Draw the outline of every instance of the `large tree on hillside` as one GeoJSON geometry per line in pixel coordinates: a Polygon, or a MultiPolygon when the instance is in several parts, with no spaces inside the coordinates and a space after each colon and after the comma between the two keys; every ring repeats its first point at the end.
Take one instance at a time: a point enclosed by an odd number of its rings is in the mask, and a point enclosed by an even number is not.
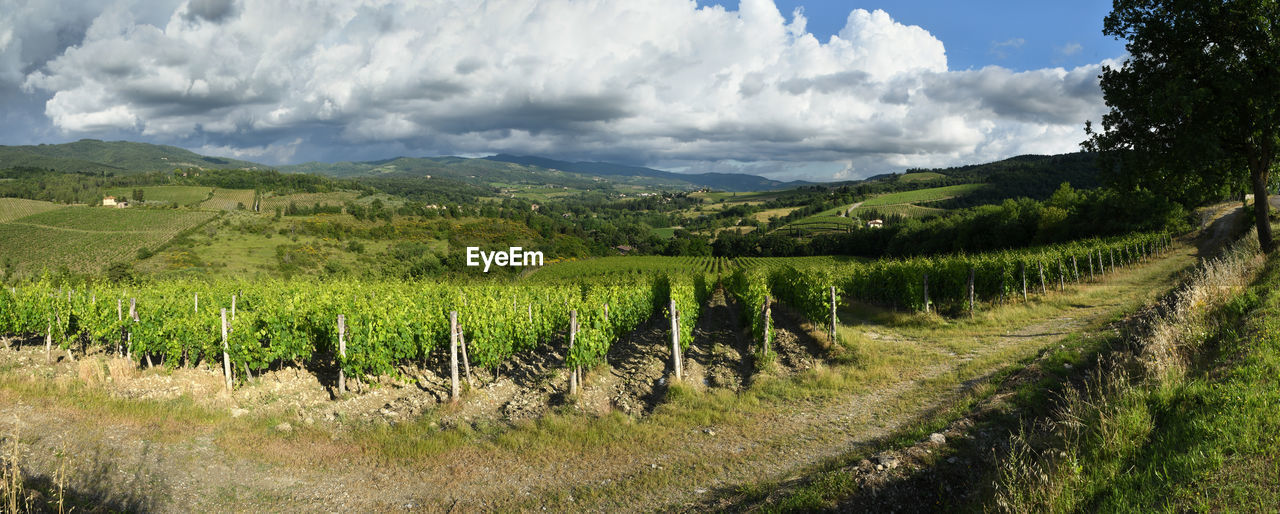
{"type": "Polygon", "coordinates": [[[1104,115],[1100,132],[1085,124],[1090,137],[1083,147],[1101,152],[1104,174],[1116,186],[1147,188],[1193,205],[1225,196],[1247,183],[1254,194],[1258,235],[1264,249],[1269,252],[1275,248],[1268,219],[1267,185],[1280,145],[1280,23],[1280,0],[1114,0],[1112,12],[1104,19],[1104,34],[1127,40],[1128,57],[1119,68],[1104,66],[1100,84],[1110,112],[1104,115]]]}

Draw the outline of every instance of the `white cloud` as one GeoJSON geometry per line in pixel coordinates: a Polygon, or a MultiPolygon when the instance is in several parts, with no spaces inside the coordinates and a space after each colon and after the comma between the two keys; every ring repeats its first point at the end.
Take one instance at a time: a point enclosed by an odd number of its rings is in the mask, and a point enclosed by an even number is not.
{"type": "MultiPolygon", "coordinates": [[[[693,1],[515,0],[503,2],[450,1],[411,5],[379,1],[195,0],[188,2],[116,2],[91,15],[41,23],[83,26],[75,42],[39,43],[54,27],[14,32],[36,14],[32,8],[0,21],[0,83],[21,84],[28,95],[46,95],[44,115],[67,135],[121,134],[206,149],[219,155],[272,159],[368,157],[368,148],[397,148],[420,154],[536,153],[566,158],[613,159],[694,169],[691,163],[741,163],[752,171],[780,176],[847,177],[879,173],[895,166],[947,165],[1032,151],[1074,151],[1084,121],[1103,112],[1094,67],[1014,72],[1001,68],[948,72],[945,45],[922,28],[896,22],[885,11],[852,10],[839,33],[822,42],[806,31],[802,11],[783,17],[771,0],[742,0],[739,12],[713,7],[698,9],[693,1]],[[32,40],[47,50],[39,57],[22,50],[32,40]]],[[[1000,44],[999,48],[1017,48],[1020,39],[1000,44]]]]}
{"type": "Polygon", "coordinates": [[[1008,58],[1011,52],[1021,48],[1025,43],[1025,39],[1021,38],[1013,38],[1008,40],[997,42],[993,41],[990,46],[989,53],[997,58],[1002,60],[1008,58]]]}
{"type": "Polygon", "coordinates": [[[303,138],[296,138],[291,141],[279,144],[272,144],[260,146],[244,147],[205,145],[197,149],[197,152],[204,155],[224,157],[270,163],[288,162],[294,155],[299,147],[303,142],[303,138]]]}

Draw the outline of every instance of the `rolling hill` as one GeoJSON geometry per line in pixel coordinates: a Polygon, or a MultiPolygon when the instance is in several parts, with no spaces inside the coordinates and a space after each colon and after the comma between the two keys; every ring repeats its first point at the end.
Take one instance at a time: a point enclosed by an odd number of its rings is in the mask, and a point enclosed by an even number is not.
{"type": "Polygon", "coordinates": [[[105,141],[90,139],[83,139],[73,143],[18,146],[0,146],[0,168],[29,167],[64,172],[84,172],[114,174],[119,175],[171,170],[175,168],[237,168],[264,169],[269,167],[257,163],[225,158],[204,156],[178,147],[123,141],[105,141]]]}
{"type": "Polygon", "coordinates": [[[425,177],[448,179],[480,185],[521,184],[545,184],[581,189],[592,189],[600,186],[601,181],[663,189],[695,189],[704,187],[732,191],[770,190],[809,184],[801,181],[783,182],[753,175],[716,173],[682,174],[642,167],[600,162],[571,162],[528,156],[498,155],[486,158],[442,157],[402,157],[360,162],[312,162],[274,167],[248,161],[202,155],[178,147],[134,142],[85,139],[71,143],[16,146],[0,146],[0,168],[32,168],[67,173],[83,173],[125,175],[188,168],[276,169],[285,173],[311,173],[343,178],[377,178],[400,179],[425,177]]]}
{"type": "Polygon", "coordinates": [[[749,174],[711,173],[685,174],[640,167],[603,162],[569,162],[533,156],[520,156],[500,154],[484,158],[487,160],[520,164],[602,177],[647,177],[655,179],[687,183],[697,186],[728,191],[753,191],[770,190],[795,187],[811,184],[810,182],[800,181],[783,182],[749,174]]]}

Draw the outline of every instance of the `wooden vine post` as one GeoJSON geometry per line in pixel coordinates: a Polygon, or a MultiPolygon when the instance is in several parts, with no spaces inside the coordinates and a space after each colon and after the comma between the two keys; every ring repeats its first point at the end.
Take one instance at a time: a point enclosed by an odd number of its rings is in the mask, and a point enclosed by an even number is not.
{"type": "Polygon", "coordinates": [[[974,316],[975,300],[975,276],[976,272],[975,268],[971,266],[969,272],[968,285],[969,312],[970,316],[974,316]]]}
{"type": "Polygon", "coordinates": [[[1020,262],[1020,269],[1022,292],[1024,303],[1028,301],[1027,289],[1026,270],[1025,262],[1020,262]]]}
{"type": "Polygon", "coordinates": [[[226,387],[228,391],[232,391],[232,380],[231,369],[228,350],[229,349],[228,340],[228,331],[227,312],[225,308],[221,308],[221,328],[222,344],[224,367],[224,375],[226,383],[226,387]]]}
{"type": "Polygon", "coordinates": [[[117,345],[117,355],[118,357],[122,355],[122,348],[123,342],[126,337],[126,331],[123,322],[122,299],[117,298],[117,313],[118,321],[121,325],[121,338],[117,345]]]}
{"type": "Polygon", "coordinates": [[[678,312],[675,300],[671,299],[669,305],[669,311],[671,318],[671,331],[672,337],[671,341],[672,347],[672,367],[676,381],[682,380],[682,363],[680,357],[679,325],[678,312]]]}
{"type": "MultiPolygon", "coordinates": [[[[678,365],[677,369],[681,380],[683,379],[683,343],[678,341],[676,348],[676,361],[678,365]]],[[[678,309],[675,313],[675,323],[677,336],[679,335],[679,331],[682,324],[682,314],[678,309]]]]}
{"type": "Polygon", "coordinates": [[[51,363],[51,348],[52,336],[51,338],[52,330],[52,321],[50,321],[47,326],[46,333],[46,362],[47,364],[51,363]]]}
{"type": "Polygon", "coordinates": [[[1041,289],[1042,295],[1047,293],[1045,281],[1043,263],[1037,262],[1038,268],[1039,278],[1041,289]]]}
{"type": "Polygon", "coordinates": [[[1065,279],[1064,277],[1065,273],[1065,269],[1060,258],[1058,261],[1060,285],[1060,292],[1065,291],[1065,279]]]}
{"type": "MultiPolygon", "coordinates": [[[[231,305],[231,318],[230,316],[231,325],[229,328],[229,332],[234,333],[234,323],[236,316],[237,295],[233,294],[231,305]]],[[[254,377],[246,360],[243,364],[246,378],[249,381],[254,381],[254,377]]]]}
{"type": "Polygon", "coordinates": [[[831,341],[836,343],[837,331],[837,307],[836,286],[830,286],[831,317],[830,333],[831,341]]]}
{"type": "Polygon", "coordinates": [[[923,293],[924,307],[925,313],[930,313],[930,301],[928,283],[928,274],[924,272],[923,277],[923,293]]]}
{"type": "Polygon", "coordinates": [[[771,314],[771,298],[766,294],[763,311],[764,321],[764,331],[763,335],[764,349],[764,355],[767,357],[770,351],[771,314]]]}
{"type": "Polygon", "coordinates": [[[1095,280],[1094,270],[1095,271],[1094,265],[1094,261],[1092,252],[1088,252],[1089,262],[1089,276],[1091,281],[1095,280]]]}
{"type": "Polygon", "coordinates": [[[449,315],[450,327],[450,359],[451,381],[451,401],[457,401],[459,397],[458,364],[458,338],[459,332],[457,318],[457,311],[450,311],[449,315]]]}
{"type": "MultiPolygon", "coordinates": [[[[136,298],[131,298],[129,316],[132,320],[134,324],[140,321],[136,308],[136,298]]],[[[144,352],[144,356],[147,363],[148,368],[155,367],[150,357],[150,352],[144,352]]],[[[131,355],[131,342],[132,330],[130,330],[128,335],[127,346],[127,353],[131,355]]]]}
{"type": "Polygon", "coordinates": [[[458,329],[458,337],[460,345],[467,384],[470,388],[474,388],[474,383],[473,383],[470,369],[467,345],[465,338],[465,332],[459,322],[458,329]]]}
{"type": "MultiPolygon", "coordinates": [[[[346,358],[345,330],[346,326],[345,315],[339,314],[337,319],[338,327],[339,358],[338,367],[338,390],[339,394],[343,394],[347,393],[346,386],[345,371],[344,366],[346,358]]],[[[455,382],[455,393],[456,391],[456,380],[455,382]]]]}
{"type": "Polygon", "coordinates": [[[1072,266],[1074,282],[1079,283],[1080,281],[1080,276],[1076,256],[1072,254],[1072,266]]]}
{"type": "Polygon", "coordinates": [[[1109,253],[1110,257],[1110,268],[1113,269],[1115,268],[1115,253],[1114,248],[1111,248],[1109,253]]]}
{"type": "MultiPolygon", "coordinates": [[[[571,359],[576,342],[576,333],[578,328],[577,313],[576,309],[570,311],[569,344],[569,349],[566,358],[566,363],[571,359]]],[[[576,395],[578,388],[578,375],[576,367],[571,367],[569,381],[569,395],[576,395]]]]}

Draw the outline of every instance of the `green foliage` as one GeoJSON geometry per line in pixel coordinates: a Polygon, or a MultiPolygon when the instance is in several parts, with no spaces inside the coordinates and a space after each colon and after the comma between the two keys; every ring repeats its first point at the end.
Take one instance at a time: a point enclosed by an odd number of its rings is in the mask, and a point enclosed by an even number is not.
{"type": "Polygon", "coordinates": [[[107,267],[106,272],[107,279],[114,283],[129,282],[133,280],[133,271],[131,266],[127,263],[121,262],[116,262],[107,267]]]}
{"type": "Polygon", "coordinates": [[[711,289],[704,274],[700,273],[688,274],[670,275],[666,277],[666,287],[670,301],[665,304],[666,310],[664,316],[667,320],[671,318],[670,306],[673,301],[679,316],[680,333],[679,338],[682,348],[687,348],[693,341],[693,331],[711,294],[711,289]]]}
{"type": "Polygon", "coordinates": [[[743,315],[749,322],[754,339],[761,342],[772,338],[772,334],[767,331],[770,325],[766,317],[766,307],[771,300],[769,283],[767,273],[760,269],[751,270],[746,268],[740,268],[731,275],[725,284],[726,288],[740,303],[743,315]]]}
{"type": "Polygon", "coordinates": [[[1148,192],[1121,194],[1104,190],[1077,190],[1062,184],[1049,200],[1043,202],[1026,199],[956,211],[948,216],[928,219],[902,219],[881,229],[855,231],[851,233],[815,237],[804,249],[815,254],[838,254],[870,257],[935,255],[959,252],[985,252],[1065,242],[1093,237],[1117,236],[1134,232],[1164,231],[1179,233],[1189,228],[1187,211],[1178,204],[1148,192]]]}
{"type": "Polygon", "coordinates": [[[984,186],[980,184],[959,184],[957,185],[908,191],[877,196],[863,202],[862,206],[867,207],[900,204],[918,204],[953,198],[966,195],[978,190],[984,186]]]}
{"type": "Polygon", "coordinates": [[[774,270],[769,276],[769,287],[777,297],[812,321],[826,325],[831,322],[831,300],[830,287],[837,285],[837,277],[831,273],[829,268],[811,268],[799,269],[791,267],[774,270]]]}
{"type": "MultiPolygon", "coordinates": [[[[1248,0],[1229,2],[1180,2],[1168,0],[1117,0],[1104,22],[1104,34],[1127,40],[1128,57],[1119,68],[1104,65],[1101,84],[1109,112],[1103,116],[1101,132],[1085,125],[1090,137],[1084,147],[1101,152],[1108,181],[1122,189],[1145,188],[1193,206],[1249,190],[1259,198],[1267,196],[1270,172],[1280,149],[1280,52],[1280,3],[1275,0],[1248,0]]],[[[1266,221],[1267,202],[1256,202],[1258,236],[1267,252],[1272,246],[1270,226],[1266,221]]]]}

